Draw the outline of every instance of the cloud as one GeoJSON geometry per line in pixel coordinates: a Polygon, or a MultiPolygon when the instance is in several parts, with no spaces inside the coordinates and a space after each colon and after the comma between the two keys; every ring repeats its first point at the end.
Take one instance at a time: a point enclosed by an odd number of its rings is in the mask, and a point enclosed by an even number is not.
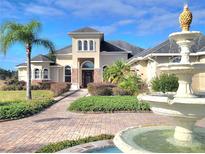
{"type": "Polygon", "coordinates": [[[126,16],[139,16],[143,15],[146,11],[141,9],[142,10],[136,10],[136,8],[135,7],[131,5],[126,3],[126,1],[118,0],[111,0],[113,1],[107,0],[100,1],[98,0],[77,0],[73,1],[58,0],[55,4],[60,7],[64,8],[70,11],[72,15],[80,17],[88,17],[99,16],[99,17],[108,15],[113,16],[113,15],[126,16]]]}
{"type": "Polygon", "coordinates": [[[99,26],[92,26],[92,27],[101,31],[107,34],[111,34],[117,31],[119,27],[135,23],[135,20],[130,19],[126,19],[124,20],[120,20],[117,22],[109,25],[99,26]]]}
{"type": "Polygon", "coordinates": [[[65,14],[64,12],[59,9],[58,9],[54,7],[47,6],[43,6],[32,4],[28,5],[24,5],[25,7],[25,11],[29,13],[40,15],[49,16],[61,16],[65,14]]]}

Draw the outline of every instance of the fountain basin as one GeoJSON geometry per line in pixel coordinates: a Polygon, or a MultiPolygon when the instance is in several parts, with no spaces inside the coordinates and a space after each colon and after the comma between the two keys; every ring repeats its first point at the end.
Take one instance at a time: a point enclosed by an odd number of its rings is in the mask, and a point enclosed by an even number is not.
{"type": "Polygon", "coordinates": [[[160,70],[161,71],[165,73],[172,73],[178,75],[178,74],[183,75],[183,74],[187,75],[189,74],[193,75],[198,73],[205,72],[205,63],[197,62],[193,62],[195,63],[186,63],[188,64],[180,63],[171,63],[159,64],[158,67],[160,70]]]}
{"type": "MultiPolygon", "coordinates": [[[[205,144],[203,141],[205,138],[200,139],[202,140],[198,140],[190,146],[182,147],[172,143],[170,140],[172,140],[172,138],[174,131],[174,127],[168,126],[154,126],[150,127],[141,127],[143,128],[135,127],[131,127],[124,130],[115,135],[114,141],[115,145],[123,151],[123,152],[128,153],[153,153],[151,152],[158,153],[177,153],[181,152],[190,153],[190,152],[195,153],[200,152],[204,153],[205,151],[205,144]]],[[[200,132],[200,136],[203,131],[204,138],[205,136],[205,129],[203,128],[196,127],[195,131],[196,135],[199,130],[200,132]]]]}
{"type": "Polygon", "coordinates": [[[197,119],[197,120],[204,117],[205,115],[205,98],[198,97],[188,98],[182,98],[174,97],[174,95],[165,95],[161,94],[163,95],[145,95],[140,97],[140,99],[144,101],[148,101],[151,107],[151,109],[154,113],[171,117],[181,117],[188,118],[197,119]]]}
{"type": "Polygon", "coordinates": [[[169,38],[177,42],[180,41],[191,41],[201,36],[201,32],[197,31],[184,31],[180,32],[175,32],[169,35],[169,38]]]}

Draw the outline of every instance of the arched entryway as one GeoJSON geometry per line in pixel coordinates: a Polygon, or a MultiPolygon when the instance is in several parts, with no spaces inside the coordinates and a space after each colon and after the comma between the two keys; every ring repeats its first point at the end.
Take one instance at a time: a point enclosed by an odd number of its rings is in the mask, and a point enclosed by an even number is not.
{"type": "Polygon", "coordinates": [[[86,88],[88,83],[93,82],[93,77],[94,79],[93,75],[94,77],[94,66],[93,62],[89,61],[84,61],[81,66],[82,74],[82,87],[86,88]]]}

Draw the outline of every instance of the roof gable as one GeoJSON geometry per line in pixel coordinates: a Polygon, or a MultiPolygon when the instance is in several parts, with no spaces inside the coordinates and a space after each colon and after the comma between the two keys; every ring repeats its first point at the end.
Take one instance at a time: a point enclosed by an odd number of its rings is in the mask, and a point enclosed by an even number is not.
{"type": "Polygon", "coordinates": [[[39,54],[41,55],[38,55],[32,58],[31,61],[32,62],[52,62],[47,56],[43,55],[39,54]]]}
{"type": "MultiPolygon", "coordinates": [[[[143,57],[149,54],[154,53],[178,53],[180,52],[180,48],[179,47],[175,42],[170,40],[167,40],[163,42],[153,48],[148,49],[141,52],[142,53],[137,54],[134,56],[135,58],[139,57],[143,57]]],[[[191,49],[193,53],[199,52],[201,51],[205,51],[205,36],[202,36],[198,39],[197,39],[195,44],[191,49]]]]}
{"type": "Polygon", "coordinates": [[[116,46],[106,41],[101,41],[100,49],[101,53],[103,51],[109,52],[113,52],[126,51],[126,50],[116,46]]]}
{"type": "Polygon", "coordinates": [[[56,50],[56,54],[65,54],[72,53],[72,45],[68,45],[70,46],[67,46],[63,48],[56,50]]]}
{"type": "Polygon", "coordinates": [[[101,32],[93,28],[89,27],[84,27],[82,28],[81,28],[71,32],[72,33],[85,33],[90,32],[94,33],[98,33],[101,32]]]}
{"type": "Polygon", "coordinates": [[[116,40],[114,41],[109,41],[109,43],[110,43],[121,48],[125,50],[133,52],[132,53],[132,55],[135,55],[142,52],[144,49],[133,45],[125,41],[120,40],[116,40]]]}

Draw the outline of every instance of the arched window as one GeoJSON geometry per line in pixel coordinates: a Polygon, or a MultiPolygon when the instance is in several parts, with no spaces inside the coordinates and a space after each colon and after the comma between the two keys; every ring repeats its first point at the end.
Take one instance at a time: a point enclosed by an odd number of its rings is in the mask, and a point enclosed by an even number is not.
{"type": "Polygon", "coordinates": [[[103,66],[103,72],[107,67],[108,66],[103,66]]]}
{"type": "Polygon", "coordinates": [[[81,51],[82,49],[82,41],[80,40],[78,40],[78,50],[81,51]]]}
{"type": "Polygon", "coordinates": [[[65,82],[71,82],[71,67],[67,65],[66,67],[65,65],[65,82]]]}
{"type": "Polygon", "coordinates": [[[84,42],[84,50],[88,50],[88,41],[86,39],[84,42]]]}
{"type": "Polygon", "coordinates": [[[85,61],[82,65],[82,69],[93,69],[94,68],[94,64],[90,61],[85,61]]]}
{"type": "Polygon", "coordinates": [[[48,79],[48,69],[44,69],[43,74],[43,79],[48,79]]]}
{"type": "Polygon", "coordinates": [[[40,73],[39,69],[35,69],[34,72],[34,77],[35,79],[39,79],[40,77],[40,73]]]}
{"type": "Polygon", "coordinates": [[[94,50],[94,45],[93,40],[90,40],[89,45],[91,51],[94,50]]]}

